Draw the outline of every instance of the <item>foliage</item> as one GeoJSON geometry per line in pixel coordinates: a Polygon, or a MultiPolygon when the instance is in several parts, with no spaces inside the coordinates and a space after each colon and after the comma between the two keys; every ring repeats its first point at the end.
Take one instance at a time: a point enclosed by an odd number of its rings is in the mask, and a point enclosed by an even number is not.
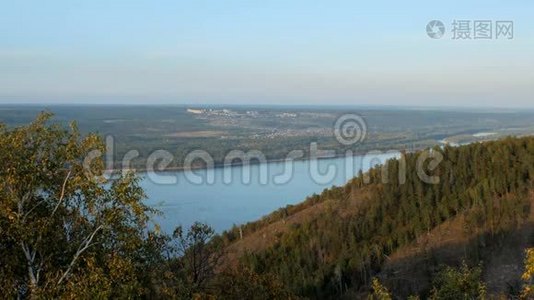
{"type": "Polygon", "coordinates": [[[91,163],[85,160],[93,150],[103,151],[103,145],[97,136],[91,135],[81,138],[76,125],[72,123],[69,131],[56,124],[48,125],[50,114],[42,114],[30,125],[9,130],[2,126],[0,134],[0,159],[3,163],[0,172],[0,240],[1,265],[5,266],[0,277],[1,288],[7,296],[38,296],[67,295],[74,297],[80,293],[97,297],[142,293],[144,276],[136,270],[144,267],[143,261],[153,253],[145,252],[147,213],[153,211],[143,204],[144,193],[137,183],[137,178],[129,174],[107,183],[99,176],[103,170],[102,161],[97,157],[91,163]],[[97,283],[101,288],[90,287],[97,283]]]}
{"type": "Polygon", "coordinates": [[[179,260],[182,264],[182,271],[184,272],[186,283],[191,294],[205,291],[210,280],[214,277],[215,267],[218,265],[223,254],[221,244],[216,241],[214,229],[205,224],[195,222],[184,235],[182,227],[177,227],[173,234],[174,244],[174,249],[179,256],[179,260]]]}
{"type": "Polygon", "coordinates": [[[430,299],[449,299],[453,300],[458,299],[486,299],[486,287],[481,281],[481,275],[482,271],[481,267],[469,268],[464,261],[459,268],[455,268],[448,266],[444,267],[435,277],[433,282],[434,286],[432,290],[430,299]]]}
{"type": "Polygon", "coordinates": [[[521,294],[521,299],[530,299],[534,297],[534,286],[533,282],[534,268],[534,248],[530,248],[525,250],[524,272],[522,275],[522,280],[524,281],[523,288],[521,294]]]}
{"type": "Polygon", "coordinates": [[[247,268],[241,266],[236,270],[226,270],[217,276],[215,287],[213,294],[222,299],[297,299],[297,297],[290,292],[275,274],[259,274],[247,268]]]}
{"type": "Polygon", "coordinates": [[[368,299],[371,300],[391,300],[392,298],[391,294],[387,288],[381,284],[378,278],[373,278],[371,287],[373,292],[369,295],[368,299]]]}
{"type": "Polygon", "coordinates": [[[105,299],[116,298],[187,299],[224,294],[228,298],[236,298],[240,292],[262,298],[285,298],[289,295],[282,284],[273,277],[248,271],[237,273],[226,272],[216,278],[215,271],[222,253],[221,240],[208,225],[196,223],[185,232],[179,226],[171,237],[160,233],[157,226],[149,226],[149,214],[159,213],[143,204],[145,196],[136,176],[130,173],[108,180],[102,176],[104,169],[102,157],[104,146],[100,138],[92,134],[82,137],[74,123],[67,129],[56,123],[50,123],[51,114],[44,113],[29,125],[13,128],[0,125],[0,158],[3,163],[0,168],[0,289],[4,298],[22,298],[105,299]]]}

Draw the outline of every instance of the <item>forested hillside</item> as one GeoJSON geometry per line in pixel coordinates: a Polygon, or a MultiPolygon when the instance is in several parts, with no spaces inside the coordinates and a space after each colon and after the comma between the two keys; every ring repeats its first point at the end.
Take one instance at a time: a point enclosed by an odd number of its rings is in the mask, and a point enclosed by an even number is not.
{"type": "MultiPolygon", "coordinates": [[[[441,179],[438,184],[426,184],[416,175],[416,164],[420,152],[405,154],[407,170],[405,183],[399,183],[399,160],[390,160],[385,166],[389,177],[387,183],[383,183],[381,167],[372,169],[367,176],[361,175],[344,186],[324,191],[321,195],[312,197],[300,205],[283,209],[255,224],[244,226],[244,240],[235,242],[240,247],[230,246],[233,252],[244,253],[240,262],[261,274],[268,273],[276,274],[295,294],[312,298],[334,298],[344,295],[349,297],[362,296],[368,291],[373,277],[386,274],[380,272],[385,264],[395,252],[429,235],[439,226],[461,216],[461,227],[457,234],[459,251],[457,261],[464,261],[474,267],[480,263],[484,271],[484,263],[492,256],[485,249],[495,245],[502,245],[507,236],[516,234],[527,220],[532,199],[528,195],[532,188],[534,172],[534,138],[508,139],[495,142],[477,143],[461,147],[434,148],[443,155],[443,160],[431,173],[441,179]],[[463,235],[474,236],[474,241],[467,242],[461,239],[463,235]],[[320,204],[320,212],[314,211],[311,217],[304,216],[320,204]],[[258,247],[262,238],[270,241],[258,247]],[[297,216],[302,222],[292,222],[297,216]]],[[[426,261],[427,267],[426,281],[430,282],[438,272],[440,258],[426,261]]],[[[394,291],[402,293],[417,292],[428,296],[429,286],[425,283],[416,284],[409,289],[394,291]]],[[[225,236],[230,240],[236,237],[235,228],[225,236]]]]}

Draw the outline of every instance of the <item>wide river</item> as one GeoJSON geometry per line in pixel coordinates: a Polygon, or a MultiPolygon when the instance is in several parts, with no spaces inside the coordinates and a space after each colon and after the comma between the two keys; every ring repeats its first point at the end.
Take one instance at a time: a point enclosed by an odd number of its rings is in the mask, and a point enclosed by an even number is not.
{"type": "Polygon", "coordinates": [[[148,196],[147,204],[161,211],[163,215],[155,217],[155,222],[160,225],[164,232],[171,233],[178,224],[187,227],[197,220],[209,224],[219,233],[230,228],[234,225],[256,220],[280,207],[301,202],[308,196],[321,191],[334,185],[338,186],[344,184],[361,170],[366,171],[372,166],[399,155],[394,153],[302,161],[276,162],[259,165],[238,166],[205,170],[167,172],[154,174],[143,173],[141,184],[148,196]]]}

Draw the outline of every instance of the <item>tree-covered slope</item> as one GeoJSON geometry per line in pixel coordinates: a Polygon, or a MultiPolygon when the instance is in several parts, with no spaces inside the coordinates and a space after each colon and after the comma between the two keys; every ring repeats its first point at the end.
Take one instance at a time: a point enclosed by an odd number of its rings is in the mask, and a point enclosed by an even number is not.
{"type": "Polygon", "coordinates": [[[425,154],[420,152],[405,154],[406,173],[405,182],[398,176],[402,163],[398,160],[391,160],[384,166],[389,179],[384,183],[382,167],[373,168],[368,174],[362,174],[344,186],[330,189],[298,206],[282,210],[258,223],[245,226],[243,241],[237,238],[236,229],[226,234],[227,240],[238,240],[230,243],[230,248],[235,252],[237,243],[243,244],[241,262],[261,274],[276,274],[295,294],[313,298],[348,296],[367,291],[373,277],[378,275],[388,258],[401,248],[411,244],[442,224],[462,215],[465,230],[477,235],[475,246],[466,249],[462,255],[471,258],[471,261],[483,260],[484,246],[492,241],[504,238],[524,223],[530,211],[529,191],[532,187],[534,172],[534,138],[510,138],[500,141],[474,144],[458,147],[435,148],[431,151],[440,152],[444,159],[432,171],[425,163],[421,167],[428,175],[439,177],[439,184],[425,183],[418,175],[418,158],[425,154]],[[246,249],[246,245],[255,245],[254,239],[264,239],[270,234],[269,240],[260,247],[246,249]],[[307,211],[314,211],[308,217],[300,216],[301,222],[291,222],[292,218],[307,211]],[[268,232],[269,226],[282,228],[273,233],[268,232]],[[275,225],[278,221],[286,226],[275,225]]]}

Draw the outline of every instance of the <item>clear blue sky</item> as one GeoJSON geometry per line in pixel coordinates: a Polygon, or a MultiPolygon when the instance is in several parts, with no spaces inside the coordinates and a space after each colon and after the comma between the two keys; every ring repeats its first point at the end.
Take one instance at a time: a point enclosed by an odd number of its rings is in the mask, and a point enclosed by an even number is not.
{"type": "Polygon", "coordinates": [[[109,0],[13,1],[2,0],[0,14],[0,103],[177,103],[278,104],[348,104],[458,106],[534,106],[534,1],[366,1],[301,1],[279,0],[243,1],[226,0],[162,1],[109,0]],[[451,24],[455,19],[478,20],[514,20],[514,40],[451,40],[451,24]],[[431,40],[425,33],[426,24],[433,19],[443,20],[446,27],[445,37],[431,40]]]}

